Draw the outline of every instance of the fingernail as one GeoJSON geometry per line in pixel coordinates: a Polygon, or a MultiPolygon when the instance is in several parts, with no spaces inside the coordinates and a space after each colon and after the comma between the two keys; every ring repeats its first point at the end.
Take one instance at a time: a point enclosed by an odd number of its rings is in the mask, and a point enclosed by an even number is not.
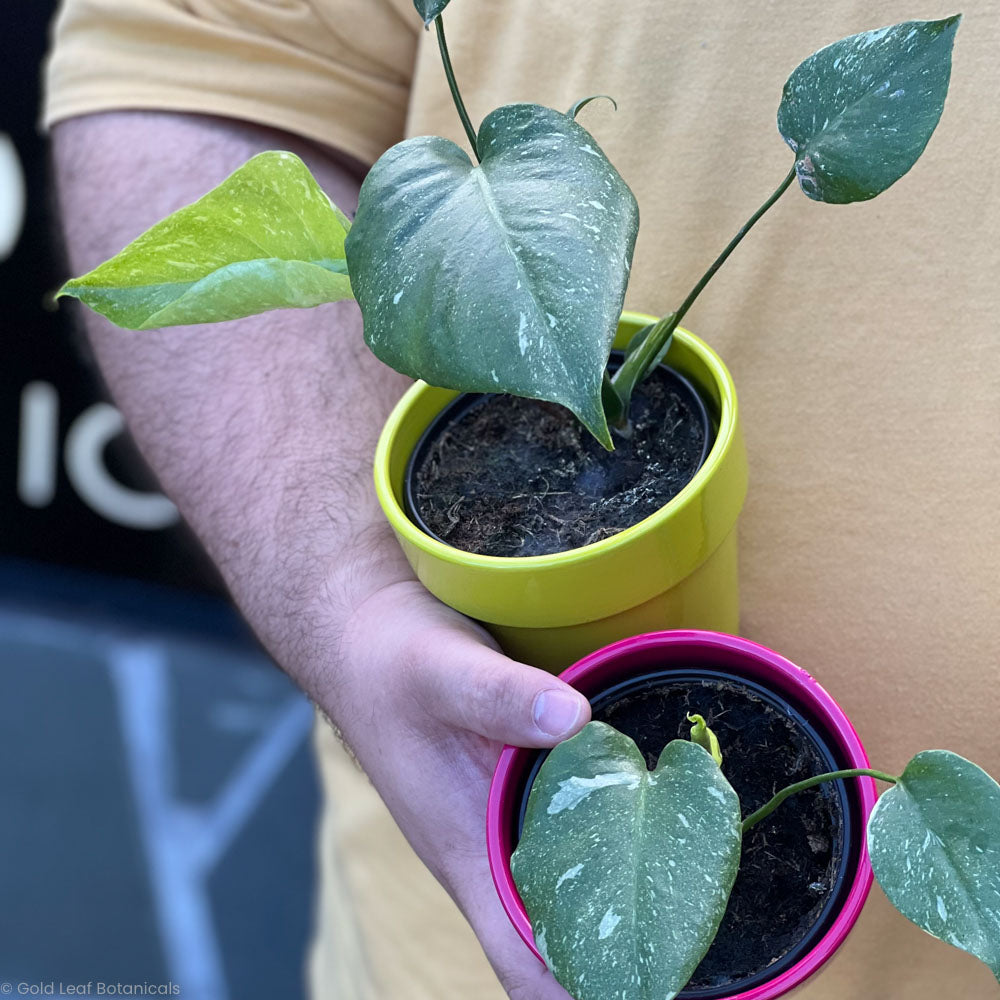
{"type": "Polygon", "coordinates": [[[574,728],[581,714],[582,705],[580,697],[560,689],[549,689],[541,692],[535,698],[533,708],[533,718],[537,728],[549,736],[558,737],[568,735],[574,728]]]}

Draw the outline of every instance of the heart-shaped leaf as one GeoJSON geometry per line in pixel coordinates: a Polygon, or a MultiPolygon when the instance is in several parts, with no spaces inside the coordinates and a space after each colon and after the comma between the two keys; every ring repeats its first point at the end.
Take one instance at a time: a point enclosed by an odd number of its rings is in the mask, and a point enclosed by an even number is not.
{"type": "Polygon", "coordinates": [[[875,876],[893,905],[905,916],[932,935],[980,958],[1000,980],[1000,785],[976,765],[949,751],[933,750],[920,753],[910,761],[897,784],[881,796],[868,822],[868,845],[875,876]]]}
{"type": "Polygon", "coordinates": [[[436,17],[442,13],[451,0],[414,0],[414,5],[424,22],[425,27],[429,27],[436,17]]]}
{"type": "Polygon", "coordinates": [[[935,21],[911,21],[848,37],[819,50],[797,67],[786,82],[778,114],[778,130],[796,154],[795,166],[801,188],[812,199],[832,203],[846,203],[873,198],[905,174],[918,159],[940,119],[950,79],[952,45],[961,15],[935,21]]]}
{"type": "Polygon", "coordinates": [[[502,107],[486,118],[477,137],[482,163],[476,167],[460,147],[443,138],[423,137],[403,141],[381,157],[364,181],[354,224],[346,244],[353,289],[363,312],[366,342],[380,359],[399,371],[438,386],[466,391],[506,392],[567,405],[606,447],[612,447],[601,403],[602,377],[621,311],[638,224],[638,210],[633,195],[589,133],[565,115],[537,105],[521,104],[502,107]]]}
{"type": "Polygon", "coordinates": [[[254,157],[201,199],[163,219],[108,261],[87,274],[66,283],[58,294],[76,297],[121,327],[138,330],[235,319],[278,308],[314,306],[352,296],[343,244],[351,223],[330,201],[300,159],[291,153],[272,151],[254,157]]]}
{"type": "Polygon", "coordinates": [[[634,742],[604,723],[590,723],[575,737],[557,746],[546,760],[532,787],[522,839],[511,859],[511,870],[529,915],[539,951],[560,983],[578,1000],[670,1000],[684,987],[714,939],[737,874],[741,844],[739,799],[710,755],[698,745],[678,739],[665,746],[654,772],[649,772],[634,742]]]}

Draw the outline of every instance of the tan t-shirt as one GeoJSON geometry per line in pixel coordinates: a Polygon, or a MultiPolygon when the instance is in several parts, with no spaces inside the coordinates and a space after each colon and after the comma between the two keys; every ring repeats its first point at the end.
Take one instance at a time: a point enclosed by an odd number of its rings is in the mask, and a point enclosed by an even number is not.
{"type": "MultiPolygon", "coordinates": [[[[951,92],[941,124],[916,168],[875,202],[834,208],[789,191],[723,269],[686,320],[724,356],[738,384],[749,453],[752,486],[741,522],[742,632],[784,653],[817,676],[851,715],[877,767],[897,772],[919,748],[957,749],[1000,776],[1000,434],[1000,198],[994,186],[1000,7],[995,0],[972,0],[957,38],[951,92]]],[[[581,115],[636,193],[643,216],[627,305],[658,314],[673,308],[737,228],[776,187],[792,162],[774,120],[784,78],[811,51],[844,35],[914,17],[950,15],[894,0],[880,5],[851,0],[804,7],[761,0],[716,5],[695,0],[632,0],[568,5],[564,0],[455,0],[445,15],[456,73],[475,122],[499,104],[527,99],[562,109],[589,93],[613,94],[620,110],[598,101],[581,115]]],[[[48,121],[113,108],[160,108],[230,115],[296,131],[369,161],[404,134],[440,133],[465,144],[433,43],[406,0],[68,0],[59,20],[49,74],[48,121]]],[[[318,997],[444,1000],[503,995],[453,907],[405,848],[377,798],[320,733],[329,802],[323,833],[324,899],[315,965],[318,997]]],[[[855,931],[832,963],[800,992],[804,1000],[936,1000],[942,995],[987,1000],[998,988],[985,965],[922,934],[894,913],[876,889],[855,931]]]]}

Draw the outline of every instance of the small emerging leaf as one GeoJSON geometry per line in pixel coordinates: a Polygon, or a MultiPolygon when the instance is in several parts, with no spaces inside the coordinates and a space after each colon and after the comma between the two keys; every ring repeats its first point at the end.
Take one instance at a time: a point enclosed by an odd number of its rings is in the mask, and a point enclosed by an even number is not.
{"type": "Polygon", "coordinates": [[[693,743],[676,739],[663,750],[655,771],[649,772],[634,742],[604,723],[589,723],[577,736],[557,746],[547,758],[532,787],[522,839],[511,860],[511,870],[531,920],[537,947],[555,977],[578,1000],[670,1000],[684,987],[714,939],[736,876],[741,846],[739,798],[710,756],[693,743]]]}
{"type": "Polygon", "coordinates": [[[617,103],[610,95],[598,94],[583,98],[574,103],[566,113],[571,119],[575,119],[582,108],[593,101],[601,98],[609,100],[612,104],[616,112],[618,109],[617,103]]]}
{"type": "Polygon", "coordinates": [[[425,28],[430,26],[437,16],[439,16],[448,5],[451,0],[414,0],[414,5],[423,20],[425,28]]]}
{"type": "Polygon", "coordinates": [[[649,324],[639,329],[630,339],[625,349],[625,357],[626,359],[642,346],[654,328],[656,324],[649,324]]]}
{"type": "Polygon", "coordinates": [[[910,169],[922,153],[941,116],[950,80],[952,45],[961,15],[935,21],[911,21],[845,38],[814,53],[794,70],[786,83],[778,113],[778,130],[797,156],[795,166],[801,188],[811,199],[832,203],[846,203],[869,199],[884,191],[910,169]]]}
{"type": "Polygon", "coordinates": [[[625,413],[629,411],[633,394],[637,385],[653,371],[665,358],[672,344],[673,334],[670,333],[654,356],[644,359],[645,352],[643,348],[652,332],[663,324],[670,324],[674,322],[676,314],[672,313],[655,323],[642,328],[631,338],[627,346],[623,363],[613,377],[613,387],[620,405],[625,413]]]}
{"type": "Polygon", "coordinates": [[[708,726],[704,717],[699,714],[687,714],[687,720],[693,723],[690,732],[690,740],[708,752],[719,767],[722,767],[723,761],[720,744],[717,735],[708,726]]]}
{"type": "Polygon", "coordinates": [[[868,845],[875,877],[896,909],[928,933],[982,959],[1000,981],[1000,787],[984,770],[954,753],[935,749],[914,756],[896,785],[880,797],[868,823],[868,845]]]}
{"type": "Polygon", "coordinates": [[[504,392],[556,402],[569,408],[606,448],[612,447],[602,404],[602,379],[621,312],[638,224],[638,210],[632,193],[586,129],[560,113],[537,105],[521,104],[502,107],[487,116],[477,135],[482,164],[474,165],[460,146],[440,137],[418,137],[399,143],[377,161],[363,183],[356,218],[346,244],[352,284],[364,317],[364,338],[377,357],[400,372],[438,386],[472,392],[504,392]]]}
{"type": "Polygon", "coordinates": [[[106,262],[84,276],[68,281],[57,295],[74,296],[121,327],[138,330],[230,320],[284,307],[308,307],[352,297],[343,244],[351,223],[333,205],[299,158],[285,151],[259,153],[201,199],[162,220],[106,262]]]}

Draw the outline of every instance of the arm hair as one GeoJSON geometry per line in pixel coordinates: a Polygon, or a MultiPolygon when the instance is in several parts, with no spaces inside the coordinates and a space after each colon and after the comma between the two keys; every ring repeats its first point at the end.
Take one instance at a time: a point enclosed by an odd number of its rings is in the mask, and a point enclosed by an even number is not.
{"type": "MultiPolygon", "coordinates": [[[[285,310],[227,323],[144,332],[123,331],[87,310],[84,322],[102,373],[144,456],[218,566],[238,605],[269,651],[335,719],[331,697],[339,629],[353,607],[382,587],[412,576],[379,509],[372,484],[371,463],[378,431],[408,381],[379,363],[364,346],[358,306],[350,300],[310,310],[285,310]]],[[[348,158],[278,131],[247,123],[193,115],[121,111],[70,119],[52,128],[57,188],[70,265],[75,275],[92,269],[165,215],[201,196],[254,154],[269,148],[286,148],[302,157],[333,201],[350,216],[355,209],[363,168],[348,158]]]]}

